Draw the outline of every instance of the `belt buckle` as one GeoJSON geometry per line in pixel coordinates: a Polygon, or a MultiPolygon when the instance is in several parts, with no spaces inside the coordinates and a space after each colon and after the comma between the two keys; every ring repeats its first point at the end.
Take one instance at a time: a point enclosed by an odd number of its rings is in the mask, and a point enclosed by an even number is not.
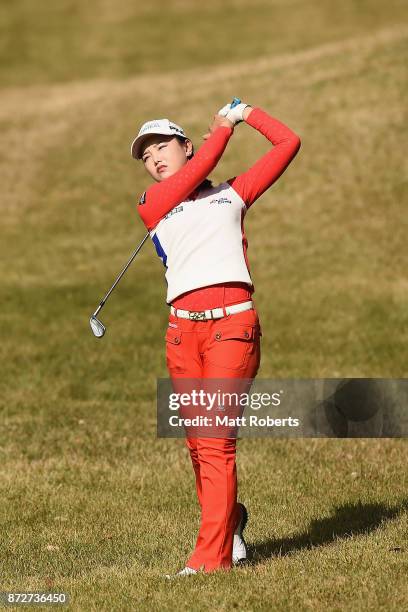
{"type": "Polygon", "coordinates": [[[190,311],[189,314],[189,319],[194,321],[205,320],[206,320],[205,313],[205,311],[190,311]]]}

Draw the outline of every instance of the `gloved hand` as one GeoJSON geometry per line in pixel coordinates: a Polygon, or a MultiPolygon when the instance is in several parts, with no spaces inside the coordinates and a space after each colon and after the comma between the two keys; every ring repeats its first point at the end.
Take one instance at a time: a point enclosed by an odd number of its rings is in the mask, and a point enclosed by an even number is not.
{"type": "Polygon", "coordinates": [[[238,105],[231,109],[231,104],[227,104],[218,111],[218,114],[225,117],[235,125],[243,120],[243,112],[245,108],[250,105],[243,103],[238,104],[238,105]]]}

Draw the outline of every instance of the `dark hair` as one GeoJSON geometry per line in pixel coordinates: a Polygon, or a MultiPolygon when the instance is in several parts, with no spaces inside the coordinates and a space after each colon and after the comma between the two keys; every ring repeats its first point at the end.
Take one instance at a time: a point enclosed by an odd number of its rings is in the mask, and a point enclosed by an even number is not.
{"type": "MultiPolygon", "coordinates": [[[[177,140],[182,144],[184,144],[185,140],[187,140],[187,139],[183,137],[178,135],[176,135],[177,140]]],[[[189,159],[191,159],[194,155],[194,146],[192,142],[192,152],[188,158],[189,159]]]]}

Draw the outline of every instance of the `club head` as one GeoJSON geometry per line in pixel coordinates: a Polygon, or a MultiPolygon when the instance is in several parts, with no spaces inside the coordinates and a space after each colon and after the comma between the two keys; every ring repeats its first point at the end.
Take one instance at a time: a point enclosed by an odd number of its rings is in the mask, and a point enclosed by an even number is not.
{"type": "Polygon", "coordinates": [[[93,314],[90,319],[90,324],[92,331],[95,336],[95,337],[100,338],[105,334],[106,328],[101,321],[97,319],[93,314]]]}

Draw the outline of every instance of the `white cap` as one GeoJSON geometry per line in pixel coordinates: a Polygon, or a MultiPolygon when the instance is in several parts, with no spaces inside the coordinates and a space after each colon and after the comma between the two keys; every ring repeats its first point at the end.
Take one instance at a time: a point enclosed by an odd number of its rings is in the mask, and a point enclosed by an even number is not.
{"type": "Polygon", "coordinates": [[[165,118],[162,119],[152,120],[143,124],[137,136],[133,141],[131,145],[131,155],[136,159],[141,159],[141,150],[143,142],[148,135],[153,134],[157,134],[177,136],[187,139],[183,129],[178,125],[165,118]]]}

